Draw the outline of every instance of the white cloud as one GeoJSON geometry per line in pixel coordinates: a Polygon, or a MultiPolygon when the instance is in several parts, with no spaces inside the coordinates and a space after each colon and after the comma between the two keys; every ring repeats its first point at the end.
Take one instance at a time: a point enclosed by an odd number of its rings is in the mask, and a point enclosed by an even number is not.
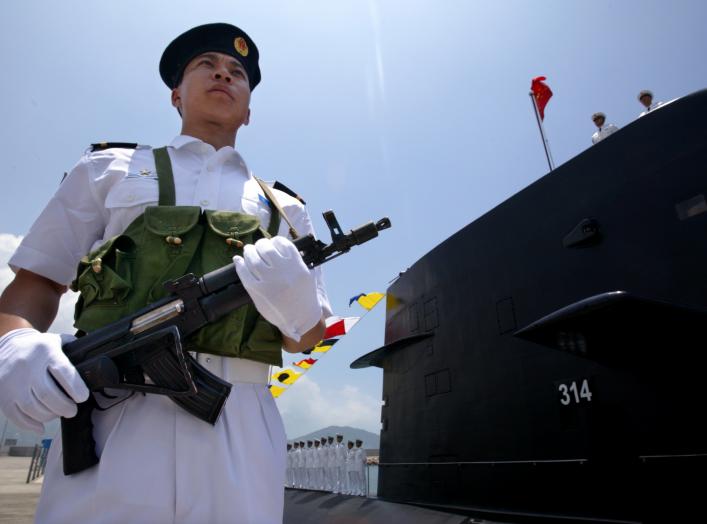
{"type": "MultiPolygon", "coordinates": [[[[14,278],[14,274],[7,264],[10,258],[20,244],[22,237],[10,234],[0,233],[0,292],[4,291],[5,289],[14,278]]],[[[49,331],[61,333],[72,333],[76,330],[73,327],[73,311],[75,303],[78,297],[77,293],[69,291],[62,296],[56,318],[49,331]]]]}
{"type": "Polygon", "coordinates": [[[307,376],[303,376],[277,399],[277,403],[285,424],[287,435],[291,437],[302,435],[327,426],[352,426],[376,433],[380,432],[380,411],[381,401],[363,393],[359,388],[349,385],[344,385],[333,390],[324,390],[314,381],[307,376]]]}

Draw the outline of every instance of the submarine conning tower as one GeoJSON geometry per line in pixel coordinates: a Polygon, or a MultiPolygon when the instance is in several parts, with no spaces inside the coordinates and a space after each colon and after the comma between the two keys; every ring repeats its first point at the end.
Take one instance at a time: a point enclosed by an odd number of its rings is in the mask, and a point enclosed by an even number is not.
{"type": "Polygon", "coordinates": [[[628,125],[536,181],[444,241],[412,265],[388,289],[384,346],[357,359],[350,367],[378,366],[384,370],[378,496],[382,499],[473,513],[647,521],[662,515],[691,516],[701,495],[699,487],[707,457],[707,429],[704,423],[707,308],[707,89],[671,102],[628,125]]]}

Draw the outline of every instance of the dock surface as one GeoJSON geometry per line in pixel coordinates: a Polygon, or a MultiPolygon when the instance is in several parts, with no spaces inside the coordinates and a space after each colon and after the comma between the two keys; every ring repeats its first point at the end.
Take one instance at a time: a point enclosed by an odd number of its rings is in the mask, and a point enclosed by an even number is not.
{"type": "Polygon", "coordinates": [[[27,484],[26,480],[31,460],[31,457],[18,457],[0,456],[0,524],[32,524],[36,505],[41,489],[41,478],[27,484]]]}

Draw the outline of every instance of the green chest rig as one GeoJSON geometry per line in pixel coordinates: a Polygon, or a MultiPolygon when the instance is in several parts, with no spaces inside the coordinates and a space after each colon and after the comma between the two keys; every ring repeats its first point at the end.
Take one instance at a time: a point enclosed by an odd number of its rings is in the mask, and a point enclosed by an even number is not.
{"type": "MultiPolygon", "coordinates": [[[[165,296],[164,282],[191,272],[198,276],[231,263],[233,255],[242,255],[243,246],[264,237],[269,238],[277,234],[280,224],[280,214],[276,206],[270,203],[271,218],[267,230],[263,230],[257,217],[245,213],[208,210],[203,211],[197,206],[176,206],[174,181],[171,162],[166,148],[153,149],[159,188],[158,206],[148,206],[143,213],[132,222],[122,234],[112,238],[80,260],[72,289],[81,293],[75,311],[75,327],[85,332],[89,332],[121,318],[165,296]]],[[[277,328],[268,323],[251,304],[241,307],[184,340],[187,350],[231,357],[239,357],[274,365],[281,365],[282,336],[277,328]]]]}

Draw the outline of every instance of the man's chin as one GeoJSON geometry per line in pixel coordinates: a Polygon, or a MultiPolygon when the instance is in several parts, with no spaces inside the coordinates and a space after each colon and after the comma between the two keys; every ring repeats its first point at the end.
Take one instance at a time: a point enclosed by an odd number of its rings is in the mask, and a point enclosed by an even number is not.
{"type": "Polygon", "coordinates": [[[236,129],[245,123],[243,116],[230,113],[224,108],[219,109],[217,106],[216,108],[211,108],[200,115],[199,119],[214,125],[219,125],[228,128],[232,128],[236,129]]]}

